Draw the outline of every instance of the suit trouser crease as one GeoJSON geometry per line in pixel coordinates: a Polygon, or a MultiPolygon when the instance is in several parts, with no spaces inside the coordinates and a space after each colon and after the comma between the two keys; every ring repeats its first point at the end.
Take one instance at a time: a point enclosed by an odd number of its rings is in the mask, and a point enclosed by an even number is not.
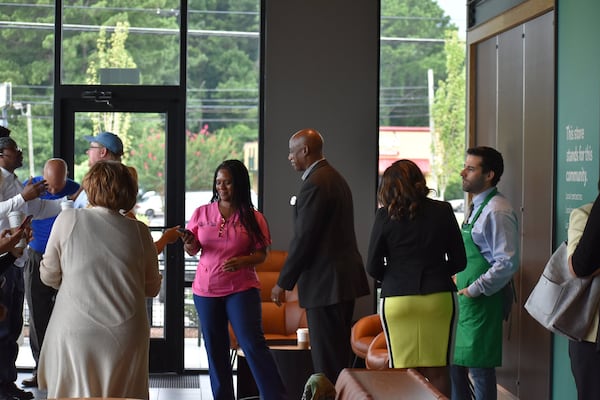
{"type": "Polygon", "coordinates": [[[25,294],[29,310],[29,339],[36,370],[43,341],[54,305],[57,291],[53,288],[47,286],[41,281],[39,269],[43,254],[29,248],[28,251],[28,258],[25,265],[24,275],[25,285],[25,294]]]}
{"type": "Polygon", "coordinates": [[[309,335],[311,346],[311,352],[313,363],[315,373],[323,372],[331,382],[336,382],[338,376],[342,369],[350,367],[352,360],[352,352],[350,344],[350,334],[355,301],[351,300],[322,307],[307,308],[307,318],[309,329],[309,335]]]}

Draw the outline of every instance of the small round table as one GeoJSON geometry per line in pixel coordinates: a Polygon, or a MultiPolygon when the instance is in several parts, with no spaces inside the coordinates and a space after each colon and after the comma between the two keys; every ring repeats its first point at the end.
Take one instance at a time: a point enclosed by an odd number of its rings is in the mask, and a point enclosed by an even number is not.
{"type": "MultiPolygon", "coordinates": [[[[295,344],[293,345],[269,345],[270,349],[282,380],[288,392],[289,399],[300,399],[303,393],[305,384],[310,376],[313,372],[313,368],[310,348],[300,345],[295,344]]],[[[246,361],[243,351],[240,348],[237,352],[238,356],[237,373],[237,398],[240,399],[256,396],[259,394],[251,372],[246,361]]]]}

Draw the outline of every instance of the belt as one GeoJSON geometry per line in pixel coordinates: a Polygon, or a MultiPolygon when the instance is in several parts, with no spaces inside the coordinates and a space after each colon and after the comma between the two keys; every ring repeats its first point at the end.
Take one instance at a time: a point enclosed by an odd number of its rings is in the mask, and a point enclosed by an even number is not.
{"type": "Polygon", "coordinates": [[[39,252],[31,247],[32,246],[28,246],[28,251],[32,252],[38,255],[43,256],[43,253],[39,252]]]}

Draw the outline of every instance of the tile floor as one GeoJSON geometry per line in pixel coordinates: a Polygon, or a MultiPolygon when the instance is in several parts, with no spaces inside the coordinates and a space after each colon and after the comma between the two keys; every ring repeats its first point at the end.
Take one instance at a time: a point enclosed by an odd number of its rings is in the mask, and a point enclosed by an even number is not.
{"type": "MultiPolygon", "coordinates": [[[[173,388],[172,385],[164,385],[169,387],[150,388],[150,400],[213,400],[208,374],[204,373],[195,376],[199,379],[199,385],[192,385],[200,387],[191,389],[173,388]]],[[[20,344],[19,354],[17,360],[17,365],[19,372],[16,384],[20,387],[23,379],[28,379],[31,375],[30,371],[34,363],[29,345],[28,338],[24,337],[20,344]]],[[[189,357],[192,361],[187,367],[194,369],[205,368],[207,365],[206,354],[203,346],[198,346],[197,339],[186,339],[186,357],[189,357]]],[[[25,389],[31,391],[35,396],[34,400],[46,400],[46,393],[36,389],[25,389]]],[[[236,378],[234,375],[234,386],[236,378]]]]}
{"type": "MultiPolygon", "coordinates": [[[[212,400],[212,395],[208,375],[198,375],[198,379],[200,380],[200,388],[189,389],[169,388],[150,388],[150,400],[212,400]]],[[[43,391],[35,389],[25,389],[34,393],[34,400],[46,400],[46,393],[43,391]]],[[[26,372],[19,372],[17,380],[17,384],[20,388],[21,381],[30,377],[30,373],[26,372]]]]}
{"type": "MultiPolygon", "coordinates": [[[[211,400],[213,399],[210,387],[209,377],[206,373],[195,375],[199,380],[199,388],[191,388],[186,389],[169,387],[150,388],[150,400],[211,400]]],[[[20,369],[16,384],[20,387],[22,380],[29,378],[31,374],[26,366],[33,366],[33,360],[27,339],[21,343],[19,357],[17,361],[17,365],[20,369]]],[[[498,391],[498,400],[518,400],[518,398],[499,386],[498,391]]],[[[46,393],[37,389],[29,390],[35,395],[34,400],[46,400],[46,393]]],[[[191,351],[196,351],[203,348],[198,346],[195,340],[185,344],[188,345],[191,351]]],[[[205,351],[194,355],[193,358],[201,359],[200,364],[205,363],[205,351]]],[[[234,386],[235,388],[236,377],[234,374],[234,386]]],[[[194,369],[198,366],[192,366],[194,369]]]]}

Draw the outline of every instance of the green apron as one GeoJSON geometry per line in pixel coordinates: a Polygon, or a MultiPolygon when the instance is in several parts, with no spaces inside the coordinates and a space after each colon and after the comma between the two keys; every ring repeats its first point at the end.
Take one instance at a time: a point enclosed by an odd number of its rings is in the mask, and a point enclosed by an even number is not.
{"type": "MultiPolygon", "coordinates": [[[[468,367],[489,368],[500,366],[502,359],[502,335],[503,303],[502,290],[490,296],[483,295],[473,298],[462,295],[458,296],[459,314],[456,335],[454,355],[454,364],[468,367]]],[[[493,196],[497,194],[497,189],[493,189],[478,209],[470,224],[466,220],[461,229],[467,257],[467,265],[465,270],[457,274],[457,288],[460,290],[467,287],[489,269],[490,265],[481,254],[479,248],[474,242],[471,235],[472,227],[484,208],[493,196]]]]}

